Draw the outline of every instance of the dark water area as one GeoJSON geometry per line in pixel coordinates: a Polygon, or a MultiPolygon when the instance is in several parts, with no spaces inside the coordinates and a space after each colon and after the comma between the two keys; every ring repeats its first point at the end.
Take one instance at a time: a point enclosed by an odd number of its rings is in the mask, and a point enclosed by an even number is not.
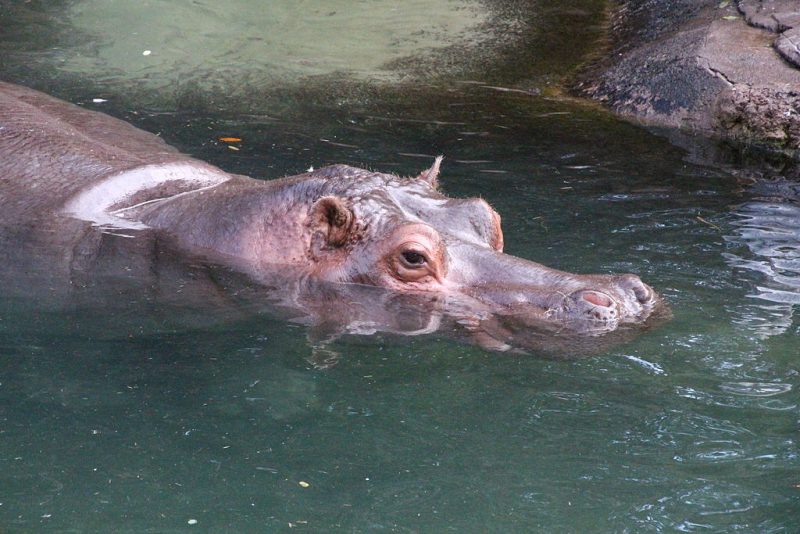
{"type": "MultiPolygon", "coordinates": [[[[230,171],[268,180],[337,162],[413,176],[443,153],[442,188],[451,196],[482,196],[502,214],[507,252],[572,272],[635,272],[665,296],[674,318],[590,357],[556,359],[545,354],[511,355],[488,352],[438,333],[410,337],[383,333],[345,336],[332,344],[340,359],[328,370],[314,367],[307,329],[264,307],[227,309],[211,315],[126,288],[109,297],[88,291],[68,303],[40,296],[65,292],[42,281],[26,299],[24,287],[0,287],[0,530],[10,532],[261,532],[266,531],[795,532],[800,521],[800,461],[798,453],[800,255],[797,202],[791,184],[779,183],[752,189],[740,185],[730,168],[695,162],[664,138],[618,120],[589,104],[559,96],[550,85],[591,50],[563,47],[563,35],[540,22],[570,19],[585,32],[598,32],[602,4],[531,2],[543,15],[521,21],[511,2],[447,4],[479,13],[453,32],[502,21],[527,36],[532,58],[560,50],[536,65],[522,60],[515,85],[512,61],[483,79],[481,62],[430,77],[410,67],[399,80],[376,75],[408,66],[440,64],[451,52],[390,57],[391,69],[364,61],[361,74],[287,72],[277,81],[247,68],[247,56],[234,65],[266,98],[220,97],[218,81],[181,93],[167,91],[174,62],[144,73],[104,69],[80,59],[91,42],[81,43],[76,54],[60,38],[77,19],[51,19],[55,8],[85,13],[99,4],[87,1],[24,7],[3,2],[0,79],[37,87],[157,133],[180,150],[230,171]],[[68,69],[52,63],[55,46],[68,69]],[[219,137],[238,137],[242,142],[222,143],[219,137]]],[[[515,46],[483,27],[495,49],[511,56],[515,46]]],[[[112,45],[99,38],[95,57],[110,65],[112,45]]],[[[170,20],[170,2],[144,2],[170,20]]],[[[208,31],[208,49],[221,45],[208,31]]]]}

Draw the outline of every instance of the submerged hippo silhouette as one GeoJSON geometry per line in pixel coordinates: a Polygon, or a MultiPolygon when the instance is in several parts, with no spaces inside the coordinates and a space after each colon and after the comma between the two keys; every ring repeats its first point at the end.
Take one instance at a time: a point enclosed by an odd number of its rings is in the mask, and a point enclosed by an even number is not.
{"type": "MultiPolygon", "coordinates": [[[[135,259],[137,255],[180,256],[206,262],[269,290],[259,296],[276,303],[294,318],[309,325],[318,347],[344,333],[390,332],[416,334],[442,330],[495,350],[542,348],[551,334],[584,339],[617,330],[622,325],[643,324],[658,306],[661,298],[635,275],[576,275],[504,254],[500,217],[483,199],[452,199],[439,192],[437,182],[442,158],[416,177],[406,178],[340,165],[268,182],[232,174],[179,153],[156,136],[101,113],[90,111],[26,88],[0,82],[0,233],[5,263],[16,265],[16,273],[46,272],[50,289],[60,281],[71,291],[92,272],[106,272],[118,265],[138,265],[143,279],[155,272],[150,260],[135,259]]],[[[194,288],[195,296],[206,290],[194,288]]]]}

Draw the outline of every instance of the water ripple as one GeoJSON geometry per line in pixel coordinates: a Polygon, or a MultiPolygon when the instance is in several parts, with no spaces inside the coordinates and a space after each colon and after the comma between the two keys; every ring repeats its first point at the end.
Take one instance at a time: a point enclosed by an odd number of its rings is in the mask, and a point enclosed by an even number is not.
{"type": "Polygon", "coordinates": [[[785,393],[791,391],[793,385],[782,383],[743,382],[731,382],[724,383],[719,386],[723,391],[739,395],[755,397],[769,397],[785,393]]]}
{"type": "Polygon", "coordinates": [[[749,328],[763,338],[785,332],[789,329],[793,321],[794,305],[800,304],[800,206],[784,202],[752,201],[739,206],[735,213],[740,218],[731,224],[736,228],[733,234],[724,238],[728,243],[742,247],[742,252],[722,254],[727,263],[736,270],[745,274],[756,273],[758,277],[754,283],[754,290],[748,297],[771,303],[768,308],[761,305],[752,305],[738,310],[736,323],[749,328]]]}
{"type": "Polygon", "coordinates": [[[652,362],[630,355],[625,355],[624,357],[640,366],[649,372],[653,374],[660,375],[666,375],[666,373],[662,367],[656,363],[652,362]]]}

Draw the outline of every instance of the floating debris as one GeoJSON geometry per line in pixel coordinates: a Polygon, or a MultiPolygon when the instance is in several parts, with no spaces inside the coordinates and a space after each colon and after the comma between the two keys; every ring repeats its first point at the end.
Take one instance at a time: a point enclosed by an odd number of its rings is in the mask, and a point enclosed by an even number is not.
{"type": "Polygon", "coordinates": [[[329,144],[333,146],[345,148],[360,148],[359,146],[350,144],[332,141],[328,139],[322,138],[318,139],[322,142],[329,144]]]}
{"type": "Polygon", "coordinates": [[[419,153],[398,152],[397,154],[401,156],[419,158],[430,159],[434,159],[435,157],[434,155],[419,153]]]}
{"type": "Polygon", "coordinates": [[[723,230],[717,225],[707,220],[700,216],[696,216],[696,219],[700,222],[709,226],[719,231],[723,230]]]}
{"type": "Polygon", "coordinates": [[[261,466],[256,466],[255,468],[256,470],[268,472],[273,474],[277,474],[278,470],[274,468],[261,466]]]}
{"type": "Polygon", "coordinates": [[[534,96],[538,96],[542,92],[538,89],[522,89],[507,87],[497,86],[485,85],[480,87],[482,88],[502,92],[513,93],[517,93],[534,96]]]}

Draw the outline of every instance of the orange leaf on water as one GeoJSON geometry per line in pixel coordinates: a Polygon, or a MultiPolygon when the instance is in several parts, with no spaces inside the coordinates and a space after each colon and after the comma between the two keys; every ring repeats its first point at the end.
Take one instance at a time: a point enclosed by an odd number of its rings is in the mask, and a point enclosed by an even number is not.
{"type": "Polygon", "coordinates": [[[219,141],[228,143],[233,142],[241,142],[242,140],[241,138],[235,137],[221,137],[220,136],[219,141]]]}

